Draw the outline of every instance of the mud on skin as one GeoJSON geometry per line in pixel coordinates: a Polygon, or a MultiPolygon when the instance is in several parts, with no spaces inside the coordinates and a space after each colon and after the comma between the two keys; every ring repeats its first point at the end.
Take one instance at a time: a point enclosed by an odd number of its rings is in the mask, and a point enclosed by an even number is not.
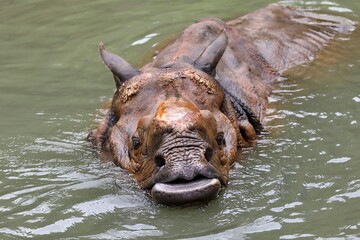
{"type": "Polygon", "coordinates": [[[102,42],[99,47],[101,58],[115,79],[116,89],[110,109],[97,128],[90,133],[88,138],[101,153],[110,153],[115,164],[132,174],[141,188],[148,191],[156,202],[169,205],[208,201],[217,197],[219,191],[229,183],[229,171],[235,160],[235,155],[244,148],[253,146],[262,130],[262,125],[267,105],[267,99],[275,82],[283,72],[290,68],[309,62],[332,39],[341,34],[347,34],[354,30],[354,23],[344,18],[333,16],[272,4],[265,8],[225,23],[218,19],[203,19],[185,29],[172,44],[163,49],[153,61],[138,70],[120,57],[106,50],[102,42]]]}

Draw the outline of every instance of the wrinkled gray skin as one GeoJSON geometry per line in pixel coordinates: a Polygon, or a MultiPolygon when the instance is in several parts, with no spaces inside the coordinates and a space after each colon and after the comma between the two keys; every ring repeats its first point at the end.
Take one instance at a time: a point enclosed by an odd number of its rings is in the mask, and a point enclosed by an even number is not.
{"type": "Polygon", "coordinates": [[[268,7],[226,23],[217,19],[204,19],[190,26],[171,44],[164,49],[152,62],[137,70],[120,57],[107,51],[102,43],[99,48],[102,59],[108,68],[113,74],[117,88],[110,109],[97,128],[89,134],[89,138],[101,153],[110,153],[115,164],[129,171],[135,178],[142,189],[148,190],[155,201],[165,204],[185,204],[209,200],[215,198],[222,186],[226,186],[229,180],[229,171],[235,160],[235,155],[245,147],[253,146],[262,129],[262,124],[272,83],[285,71],[292,67],[309,62],[337,33],[347,33],[354,29],[352,22],[342,18],[294,9],[273,4],[268,7]]]}

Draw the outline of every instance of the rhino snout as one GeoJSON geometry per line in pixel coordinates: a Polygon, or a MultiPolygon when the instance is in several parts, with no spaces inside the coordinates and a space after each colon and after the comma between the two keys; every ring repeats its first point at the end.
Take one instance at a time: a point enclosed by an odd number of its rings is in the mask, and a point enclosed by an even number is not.
{"type": "Polygon", "coordinates": [[[154,178],[155,183],[165,183],[175,181],[190,181],[194,179],[203,178],[219,178],[220,176],[218,172],[215,167],[210,164],[209,161],[211,159],[212,151],[207,149],[204,153],[199,156],[198,154],[195,154],[185,150],[174,150],[179,153],[167,158],[162,155],[155,156],[155,162],[159,169],[154,178]]]}
{"type": "Polygon", "coordinates": [[[154,178],[154,185],[150,191],[152,196],[156,202],[168,205],[177,204],[188,204],[196,202],[201,202],[208,201],[216,197],[222,186],[223,181],[219,173],[213,165],[209,162],[212,156],[212,150],[209,148],[205,150],[191,151],[184,149],[172,149],[173,154],[169,154],[167,157],[163,155],[159,155],[155,157],[155,162],[159,169],[154,178]]]}

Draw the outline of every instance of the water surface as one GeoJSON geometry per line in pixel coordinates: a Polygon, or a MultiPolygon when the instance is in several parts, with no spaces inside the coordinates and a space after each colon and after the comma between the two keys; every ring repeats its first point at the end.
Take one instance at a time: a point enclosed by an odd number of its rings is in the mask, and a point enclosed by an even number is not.
{"type": "MultiPolygon", "coordinates": [[[[273,1],[266,0],[248,1],[166,1],[160,0],[136,1],[56,1],[33,0],[29,1],[0,1],[0,239],[13,239],[32,237],[38,239],[142,239],[244,239],[284,239],[305,238],[316,239],[337,238],[342,239],[360,238],[360,160],[360,132],[359,128],[360,120],[360,67],[359,30],[334,43],[314,62],[288,74],[283,82],[279,82],[272,96],[266,127],[268,134],[261,136],[256,147],[245,152],[232,171],[229,187],[215,200],[204,206],[169,208],[154,204],[125,172],[109,163],[103,163],[85,140],[87,134],[101,117],[101,107],[111,98],[115,86],[111,76],[102,64],[97,53],[98,42],[104,41],[109,49],[120,54],[134,65],[141,66],[159,44],[174,37],[187,25],[203,17],[211,16],[230,19],[265,6],[273,1]]],[[[292,4],[331,11],[359,21],[360,1],[283,1],[292,4]]]]}

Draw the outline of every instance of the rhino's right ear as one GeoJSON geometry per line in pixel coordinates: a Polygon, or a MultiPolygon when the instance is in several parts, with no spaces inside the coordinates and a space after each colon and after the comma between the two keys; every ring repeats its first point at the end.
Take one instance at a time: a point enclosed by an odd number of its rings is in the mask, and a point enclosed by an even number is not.
{"type": "Polygon", "coordinates": [[[126,61],[122,58],[106,50],[104,44],[100,42],[99,47],[99,51],[102,59],[105,64],[112,73],[113,73],[115,81],[116,87],[118,88],[127,80],[139,74],[139,71],[126,61]]]}
{"type": "Polygon", "coordinates": [[[194,62],[194,66],[210,75],[214,75],[214,72],[217,65],[222,56],[226,49],[228,43],[228,39],[227,35],[225,31],[223,31],[210,45],[206,47],[204,51],[201,54],[194,62]]]}

